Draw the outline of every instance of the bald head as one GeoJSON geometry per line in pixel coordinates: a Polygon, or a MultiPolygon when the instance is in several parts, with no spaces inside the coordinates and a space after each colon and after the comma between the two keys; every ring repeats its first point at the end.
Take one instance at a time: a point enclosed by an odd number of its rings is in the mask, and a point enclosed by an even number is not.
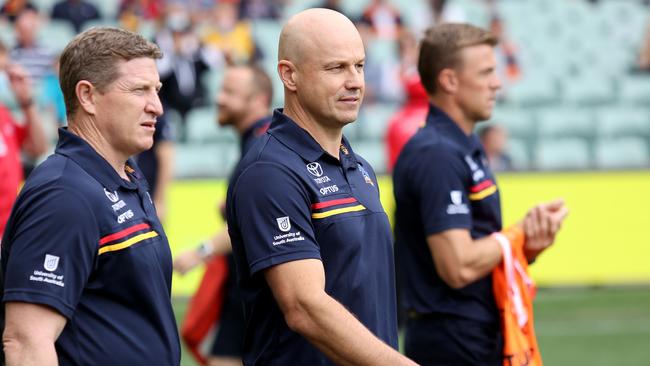
{"type": "Polygon", "coordinates": [[[357,41],[362,44],[361,38],[355,26],[347,17],[340,13],[332,10],[321,8],[312,8],[301,12],[293,16],[283,28],[280,35],[278,55],[279,60],[286,60],[296,63],[304,60],[306,55],[310,55],[314,56],[325,50],[330,50],[334,47],[340,46],[341,42],[357,41]]]}

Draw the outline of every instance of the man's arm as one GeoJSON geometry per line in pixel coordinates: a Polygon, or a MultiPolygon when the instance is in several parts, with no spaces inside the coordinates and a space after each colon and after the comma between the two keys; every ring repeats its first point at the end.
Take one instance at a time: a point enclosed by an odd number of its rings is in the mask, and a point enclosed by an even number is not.
{"type": "Polygon", "coordinates": [[[7,69],[7,73],[10,81],[10,85],[17,101],[20,106],[25,118],[25,124],[27,131],[27,136],[23,145],[23,149],[31,158],[36,158],[46,152],[48,144],[43,127],[38,117],[38,112],[33,100],[33,91],[31,86],[31,82],[25,70],[17,65],[10,65],[7,69]]]}
{"type": "Polygon", "coordinates": [[[366,328],[347,310],[324,291],[325,277],[322,262],[314,258],[283,263],[265,270],[264,275],[284,316],[289,327],[306,338],[338,365],[414,365],[416,364],[381,341],[366,328]]]}
{"type": "Polygon", "coordinates": [[[428,235],[427,241],[438,274],[446,284],[455,289],[464,287],[486,276],[500,263],[502,254],[497,240],[490,236],[475,240],[471,238],[469,229],[449,229],[436,234],[428,235]]]}
{"type": "Polygon", "coordinates": [[[58,360],[54,344],[64,328],[67,320],[64,316],[48,306],[19,302],[7,302],[5,306],[5,330],[3,336],[3,346],[5,354],[6,366],[18,365],[23,366],[43,366],[58,365],[58,360]]]}
{"type": "Polygon", "coordinates": [[[199,247],[182,252],[174,261],[174,269],[183,275],[203,262],[206,261],[216,255],[228,254],[232,252],[232,248],[227,226],[224,229],[218,232],[209,239],[202,243],[199,247]]]}

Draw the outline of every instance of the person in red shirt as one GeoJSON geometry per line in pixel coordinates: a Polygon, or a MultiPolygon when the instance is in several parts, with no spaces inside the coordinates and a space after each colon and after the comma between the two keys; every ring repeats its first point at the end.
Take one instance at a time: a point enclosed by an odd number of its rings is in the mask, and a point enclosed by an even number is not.
{"type": "Polygon", "coordinates": [[[23,174],[20,156],[21,150],[30,156],[36,158],[47,150],[47,141],[42,127],[38,119],[37,110],[33,102],[33,93],[30,80],[25,71],[19,66],[10,63],[6,47],[0,43],[0,73],[4,72],[7,76],[11,89],[24,117],[24,124],[20,124],[15,121],[10,110],[0,103],[0,241],[23,178],[23,174]]]}

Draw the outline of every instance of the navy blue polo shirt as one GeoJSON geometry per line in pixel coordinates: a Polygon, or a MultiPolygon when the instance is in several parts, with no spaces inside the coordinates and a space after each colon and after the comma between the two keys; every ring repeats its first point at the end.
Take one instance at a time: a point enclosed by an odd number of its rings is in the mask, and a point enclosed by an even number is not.
{"type": "Polygon", "coordinates": [[[468,229],[475,240],[502,229],[499,194],[494,177],[487,165],[487,158],[476,134],[467,135],[443,112],[431,105],[426,124],[406,144],[397,160],[393,176],[396,205],[395,230],[396,242],[395,247],[403,292],[402,304],[408,310],[423,314],[433,313],[448,314],[488,323],[497,323],[498,315],[492,291],[492,281],[489,275],[461,289],[452,289],[438,275],[426,240],[428,236],[452,229],[468,229]]]}
{"type": "Polygon", "coordinates": [[[25,302],[49,306],[67,318],[67,324],[55,344],[60,365],[180,365],[180,352],[178,333],[170,300],[172,265],[168,241],[158,219],[144,180],[131,161],[126,164],[130,181],[122,180],[115,170],[84,140],[64,129],[60,129],[57,150],[30,175],[15,204],[2,242],[1,263],[4,302],[25,302]]]}
{"type": "Polygon", "coordinates": [[[328,294],[341,303],[373,333],[393,348],[397,348],[397,330],[392,236],[387,216],[380,202],[376,176],[370,165],[353,151],[344,137],[340,149],[339,160],[325,152],[315,140],[280,110],[276,110],[269,131],[256,142],[237,168],[227,197],[227,215],[240,286],[243,293],[247,323],[244,345],[244,365],[332,365],[325,355],[300,335],[289,329],[262,272],[267,268],[290,261],[306,259],[322,260],[326,280],[325,289],[328,294]]]}

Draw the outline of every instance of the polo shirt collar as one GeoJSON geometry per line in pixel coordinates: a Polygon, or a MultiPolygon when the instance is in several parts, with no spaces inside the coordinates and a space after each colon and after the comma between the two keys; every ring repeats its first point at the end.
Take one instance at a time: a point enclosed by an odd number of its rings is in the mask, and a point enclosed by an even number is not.
{"type": "MultiPolygon", "coordinates": [[[[283,144],[298,154],[306,161],[312,162],[317,160],[324,154],[329,156],[313,137],[305,130],[299,126],[290,118],[284,114],[282,107],[274,110],[271,124],[268,133],[275,137],[283,144]]],[[[342,165],[347,167],[348,165],[356,167],[356,159],[347,139],[343,137],[339,154],[340,161],[342,165]]]]}
{"type": "MultiPolygon", "coordinates": [[[[68,130],[66,126],[58,129],[59,135],[59,140],[56,147],[55,153],[65,156],[77,163],[81,168],[98,181],[106,188],[112,191],[122,187],[127,189],[134,190],[138,188],[137,184],[123,179],[119,175],[108,162],[93,149],[91,145],[81,138],[68,130]]],[[[142,179],[136,170],[132,168],[135,164],[129,159],[127,162],[127,173],[136,180],[142,179]]]]}
{"type": "Polygon", "coordinates": [[[427,118],[426,125],[435,128],[443,137],[452,141],[467,153],[472,154],[481,149],[480,141],[474,133],[468,135],[443,111],[432,104],[430,104],[427,118]]]}

